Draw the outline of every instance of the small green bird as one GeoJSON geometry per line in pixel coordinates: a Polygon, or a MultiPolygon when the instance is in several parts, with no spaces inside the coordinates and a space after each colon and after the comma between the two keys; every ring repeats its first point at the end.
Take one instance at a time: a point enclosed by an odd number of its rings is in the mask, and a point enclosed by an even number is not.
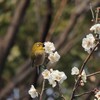
{"type": "MultiPolygon", "coordinates": [[[[33,44],[31,53],[32,67],[36,66],[35,67],[40,67],[40,64],[41,66],[44,62],[45,58],[45,51],[43,45],[44,44],[40,42],[36,42],[38,43],[33,44]]],[[[38,70],[38,74],[39,74],[39,70],[38,70]]],[[[40,68],[36,68],[38,69],[39,69],[40,68]]]]}

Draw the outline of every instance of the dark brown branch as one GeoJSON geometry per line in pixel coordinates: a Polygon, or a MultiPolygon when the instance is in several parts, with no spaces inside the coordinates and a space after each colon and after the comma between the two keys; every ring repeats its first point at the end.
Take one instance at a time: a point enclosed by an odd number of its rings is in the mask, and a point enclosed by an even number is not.
{"type": "Polygon", "coordinates": [[[57,11],[54,17],[54,19],[51,25],[50,29],[46,38],[46,41],[50,41],[53,33],[54,33],[54,30],[57,24],[58,23],[61,16],[66,5],[67,0],[62,0],[60,4],[60,6],[57,11]]]}
{"type": "Polygon", "coordinates": [[[98,42],[91,52],[87,57],[83,63],[82,67],[81,65],[80,74],[79,72],[80,76],[86,64],[90,58],[92,54],[96,48],[96,46],[97,48],[100,43],[98,42]]]}
{"type": "MultiPolygon", "coordinates": [[[[1,45],[2,47],[2,52],[0,56],[0,76],[2,74],[6,60],[12,46],[13,46],[18,30],[18,29],[20,25],[20,23],[21,23],[23,18],[25,14],[25,12],[29,4],[30,0],[21,0],[19,3],[19,4],[16,9],[15,12],[15,13],[9,26],[5,37],[3,41],[3,44],[1,45]]],[[[1,50],[1,46],[0,48],[1,50]]]]}
{"type": "Polygon", "coordinates": [[[44,20],[42,29],[40,33],[41,37],[40,41],[43,42],[45,41],[48,34],[49,29],[51,24],[52,15],[53,9],[52,4],[52,0],[47,0],[46,3],[47,12],[46,13],[45,20],[44,20]]]}
{"type": "MultiPolygon", "coordinates": [[[[95,49],[99,44],[99,42],[98,42],[91,52],[87,57],[83,63],[80,70],[79,75],[81,75],[84,68],[86,64],[90,58],[93,53],[95,49]]],[[[77,87],[78,88],[81,77],[78,77],[75,83],[72,93],[71,100],[73,100],[75,97],[74,98],[77,87]]]]}

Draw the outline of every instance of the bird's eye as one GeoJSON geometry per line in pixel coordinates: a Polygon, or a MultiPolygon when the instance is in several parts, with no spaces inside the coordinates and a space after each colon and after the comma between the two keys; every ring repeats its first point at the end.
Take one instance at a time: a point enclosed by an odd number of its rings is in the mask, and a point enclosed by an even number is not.
{"type": "Polygon", "coordinates": [[[37,46],[40,46],[38,43],[37,46]]]}

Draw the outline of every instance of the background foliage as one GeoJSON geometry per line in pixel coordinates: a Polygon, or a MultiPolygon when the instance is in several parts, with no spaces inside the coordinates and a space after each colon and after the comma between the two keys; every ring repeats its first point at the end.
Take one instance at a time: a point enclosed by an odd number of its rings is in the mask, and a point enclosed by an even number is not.
{"type": "MultiPolygon", "coordinates": [[[[1,74],[0,75],[0,83],[1,87],[0,92],[2,92],[0,96],[2,98],[19,98],[22,100],[28,100],[30,99],[28,94],[27,93],[28,90],[33,81],[34,75],[34,69],[33,71],[25,72],[29,69],[32,70],[31,66],[30,65],[30,53],[33,42],[34,43],[37,41],[50,41],[54,42],[55,46],[56,46],[58,51],[61,55],[61,58],[59,62],[55,65],[54,69],[58,69],[64,71],[68,77],[68,78],[62,86],[62,90],[67,99],[68,100],[69,100],[72,91],[73,85],[75,80],[74,79],[72,75],[71,77],[71,69],[73,66],[80,67],[82,63],[88,54],[84,50],[81,45],[82,38],[85,37],[86,34],[90,33],[89,28],[93,25],[91,12],[89,8],[89,4],[91,3],[93,7],[93,11],[95,12],[96,7],[100,6],[100,1],[98,0],[66,0],[53,0],[29,0],[29,3],[25,10],[25,14],[22,13],[23,15],[18,23],[19,23],[17,30],[12,33],[17,35],[13,37],[13,40],[8,44],[10,45],[8,54],[4,53],[6,47],[6,43],[8,43],[9,38],[7,38],[7,33],[10,37],[10,32],[7,32],[9,28],[9,26],[14,28],[17,26],[12,23],[12,26],[11,24],[14,15],[17,11],[16,10],[22,1],[24,2],[26,0],[0,0],[0,60],[4,63],[0,63],[0,67],[2,66],[4,67],[0,69],[1,74]],[[2,59],[3,59],[2,55],[6,55],[6,58],[3,62],[2,59]],[[47,35],[50,33],[51,31],[51,35],[47,35]],[[23,77],[25,73],[25,77],[23,79],[23,77]],[[63,41],[61,44],[59,42],[63,41]],[[57,15],[58,12],[58,17],[57,15]],[[48,38],[45,37],[50,37],[48,38]],[[8,89],[11,88],[10,90],[8,89]],[[16,92],[13,91],[18,91],[16,92]]],[[[86,69],[87,73],[91,73],[95,71],[100,70],[100,65],[99,61],[100,57],[100,50],[98,50],[98,51],[94,53],[87,65],[86,69]]],[[[88,90],[97,86],[99,87],[100,85],[100,79],[99,75],[97,76],[90,77],[90,78],[87,84],[81,89],[79,91],[83,91],[88,90]]],[[[51,97],[60,100],[57,93],[56,88],[54,93],[57,95],[55,96],[52,94],[45,97],[47,98],[51,97]]],[[[89,100],[88,96],[84,96],[84,100],[89,100]]],[[[20,15],[15,16],[19,18],[20,15]]],[[[52,99],[47,99],[50,100],[54,100],[52,99]]]]}

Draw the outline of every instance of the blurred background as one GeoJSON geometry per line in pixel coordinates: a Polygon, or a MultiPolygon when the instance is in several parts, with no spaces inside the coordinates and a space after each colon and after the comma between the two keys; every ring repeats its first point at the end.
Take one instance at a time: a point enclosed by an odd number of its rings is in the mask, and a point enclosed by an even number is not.
{"type": "MultiPolygon", "coordinates": [[[[71,96],[73,85],[75,80],[73,76],[71,76],[71,69],[75,66],[79,68],[88,54],[89,53],[85,52],[81,45],[82,40],[85,36],[85,35],[90,33],[89,28],[95,23],[92,21],[92,16],[90,8],[90,2],[94,12],[95,14],[96,8],[100,6],[100,0],[0,0],[0,100],[32,100],[29,95],[28,91],[33,83],[36,77],[34,68],[31,67],[30,56],[31,48],[34,43],[38,41],[44,42],[45,41],[50,41],[54,43],[56,47],[57,50],[61,56],[60,60],[57,64],[51,65],[48,66],[61,71],[64,71],[65,73],[68,77],[66,81],[62,84],[62,92],[66,98],[66,100],[70,100],[70,96],[71,96]]],[[[85,68],[87,69],[85,69],[88,74],[100,70],[100,50],[96,51],[93,55],[87,64],[85,68]]],[[[99,75],[97,75],[89,78],[87,84],[83,87],[78,90],[77,93],[81,93],[85,91],[88,91],[96,87],[100,88],[100,79],[99,75]]],[[[47,88],[44,93],[43,100],[61,100],[57,88],[53,89],[47,82],[47,88]]],[[[92,100],[93,98],[91,94],[90,94],[77,99],[78,100],[92,100]]],[[[41,82],[40,82],[38,87],[38,91],[40,91],[41,87],[41,82]]]]}

